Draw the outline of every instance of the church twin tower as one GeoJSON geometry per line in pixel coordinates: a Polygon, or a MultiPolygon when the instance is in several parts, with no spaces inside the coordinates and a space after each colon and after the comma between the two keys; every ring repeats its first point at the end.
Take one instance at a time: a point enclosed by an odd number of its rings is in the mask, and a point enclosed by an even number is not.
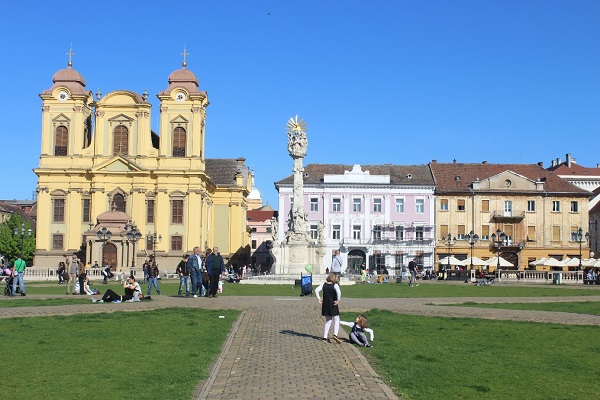
{"type": "Polygon", "coordinates": [[[36,248],[34,266],[55,267],[66,255],[77,251],[81,258],[90,262],[105,260],[113,269],[128,270],[133,263],[139,267],[145,257],[154,254],[164,269],[173,269],[181,256],[196,246],[207,247],[218,246],[222,254],[231,256],[233,264],[247,263],[249,256],[249,234],[246,228],[247,197],[252,187],[252,176],[243,159],[206,159],[204,150],[206,109],[209,104],[206,92],[199,89],[199,82],[193,72],[187,69],[184,57],[183,67],[171,73],[168,78],[168,87],[157,95],[160,102],[160,135],[151,130],[151,106],[147,92],[140,94],[125,90],[114,91],[103,96],[85,89],[85,79],[72,66],[71,60],[66,68],[55,73],[52,86],[40,94],[42,101],[42,142],[39,168],[34,170],[38,177],[36,248]],[[133,243],[126,237],[133,223],[142,236],[133,256],[133,243]],[[99,237],[96,232],[104,227],[111,231],[111,238],[99,237]]]}

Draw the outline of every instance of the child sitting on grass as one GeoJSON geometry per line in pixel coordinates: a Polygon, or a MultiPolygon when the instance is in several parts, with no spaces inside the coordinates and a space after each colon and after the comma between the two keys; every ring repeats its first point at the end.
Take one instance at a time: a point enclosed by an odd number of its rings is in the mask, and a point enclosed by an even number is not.
{"type": "Polygon", "coordinates": [[[349,335],[349,340],[354,343],[362,347],[372,347],[368,340],[364,332],[370,333],[370,340],[373,341],[374,339],[374,333],[372,329],[368,328],[368,320],[365,315],[361,314],[356,318],[354,323],[344,321],[340,321],[340,324],[346,326],[351,327],[351,331],[349,335]]]}

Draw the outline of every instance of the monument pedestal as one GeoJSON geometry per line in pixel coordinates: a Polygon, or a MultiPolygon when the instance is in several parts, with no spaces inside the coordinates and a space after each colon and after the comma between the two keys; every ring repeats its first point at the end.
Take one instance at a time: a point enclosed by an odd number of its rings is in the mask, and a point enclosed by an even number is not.
{"type": "Polygon", "coordinates": [[[273,248],[271,252],[275,263],[275,273],[287,275],[290,274],[295,275],[307,272],[305,268],[307,264],[312,265],[312,274],[321,274],[325,273],[323,266],[323,258],[325,254],[325,246],[314,244],[289,244],[284,242],[278,246],[273,248]]]}

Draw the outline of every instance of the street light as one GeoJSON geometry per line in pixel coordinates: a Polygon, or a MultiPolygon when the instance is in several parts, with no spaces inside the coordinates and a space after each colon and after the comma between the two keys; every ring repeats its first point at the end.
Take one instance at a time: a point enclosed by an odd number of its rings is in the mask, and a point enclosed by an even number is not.
{"type": "Polygon", "coordinates": [[[465,235],[464,240],[469,244],[471,249],[470,266],[470,270],[473,270],[473,250],[474,246],[479,240],[479,235],[475,234],[473,230],[471,230],[469,234],[465,235]]]}
{"type": "Polygon", "coordinates": [[[572,233],[572,235],[576,238],[579,243],[579,270],[582,270],[582,242],[584,237],[586,242],[589,241],[590,235],[588,231],[585,235],[583,235],[583,230],[580,226],[577,231],[572,233]]]}
{"type": "Polygon", "coordinates": [[[446,245],[448,246],[447,266],[447,270],[450,270],[450,262],[451,250],[451,246],[455,245],[456,243],[456,237],[452,238],[452,236],[449,232],[446,238],[446,236],[442,238],[442,242],[446,245]]]}
{"type": "Polygon", "coordinates": [[[14,235],[18,237],[20,234],[21,238],[20,258],[23,259],[24,247],[24,238],[27,232],[27,236],[31,236],[32,234],[32,229],[30,228],[26,230],[25,227],[25,223],[22,223],[20,231],[16,226],[14,230],[14,235]]]}
{"type": "Polygon", "coordinates": [[[106,264],[105,255],[105,245],[107,241],[111,239],[112,235],[112,232],[105,227],[103,227],[97,231],[97,235],[99,239],[99,240],[103,242],[102,249],[102,268],[104,269],[106,264]]]}
{"type": "Polygon", "coordinates": [[[506,234],[499,229],[496,232],[491,235],[492,241],[496,246],[497,244],[497,270],[501,269],[500,268],[500,251],[501,245],[505,242],[506,238],[506,234]]]}
{"type": "Polygon", "coordinates": [[[130,229],[128,231],[126,235],[127,239],[131,242],[132,242],[133,247],[132,262],[131,268],[134,269],[135,267],[135,246],[138,240],[143,236],[141,232],[136,228],[138,227],[134,224],[129,226],[130,229]]]}
{"type": "Polygon", "coordinates": [[[155,232],[154,233],[147,236],[147,240],[152,242],[153,260],[153,262],[156,262],[156,245],[162,241],[162,235],[160,235],[155,232]]]}

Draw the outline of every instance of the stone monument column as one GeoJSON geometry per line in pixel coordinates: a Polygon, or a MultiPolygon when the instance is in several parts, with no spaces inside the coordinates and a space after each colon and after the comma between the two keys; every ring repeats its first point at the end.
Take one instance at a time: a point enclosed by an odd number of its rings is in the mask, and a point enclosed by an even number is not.
{"type": "Polygon", "coordinates": [[[308,244],[309,239],[308,224],[308,216],[304,209],[303,188],[303,159],[306,155],[308,142],[306,134],[306,125],[302,119],[298,120],[298,115],[294,118],[290,118],[286,126],[288,137],[288,151],[293,160],[293,175],[294,179],[293,190],[293,206],[290,212],[290,228],[287,233],[286,237],[288,244],[308,244]]]}
{"type": "MultiPolygon", "coordinates": [[[[276,273],[293,275],[305,272],[305,265],[311,265],[313,273],[319,273],[325,252],[325,244],[323,231],[324,227],[321,222],[319,238],[316,242],[310,237],[308,215],[304,208],[303,177],[304,170],[303,165],[303,159],[306,155],[308,142],[306,132],[307,128],[304,121],[296,116],[289,119],[286,126],[286,132],[288,136],[288,151],[293,160],[293,202],[288,219],[288,229],[281,244],[271,249],[271,253],[276,263],[276,273]]],[[[273,228],[273,240],[276,244],[278,237],[277,230],[273,228]]]]}

